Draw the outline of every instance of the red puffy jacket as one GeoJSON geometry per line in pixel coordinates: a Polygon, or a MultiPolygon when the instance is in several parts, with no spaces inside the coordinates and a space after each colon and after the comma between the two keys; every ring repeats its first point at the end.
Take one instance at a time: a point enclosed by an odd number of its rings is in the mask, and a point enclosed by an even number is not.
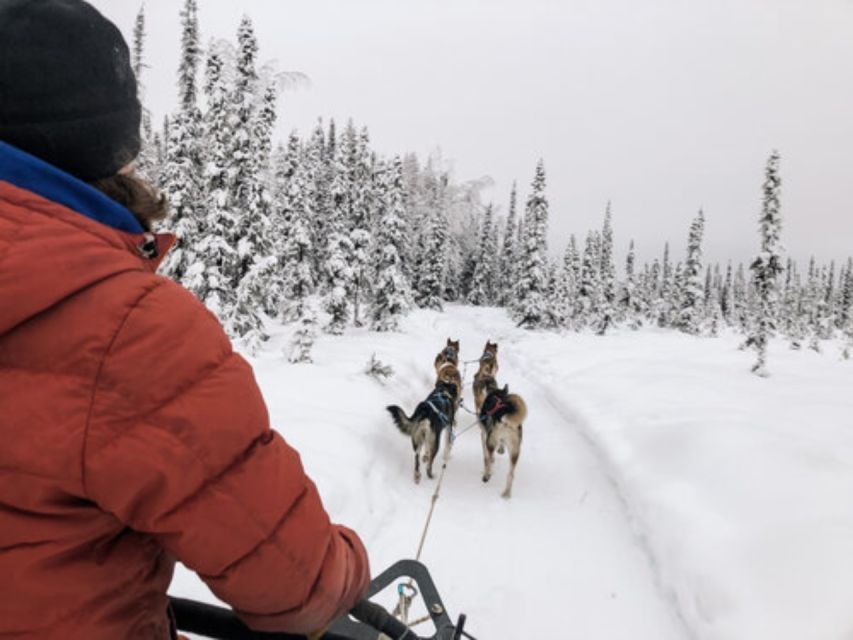
{"type": "Polygon", "coordinates": [[[145,257],[144,239],[130,213],[82,183],[0,142],[0,638],[168,639],[167,591],[176,558],[198,574],[218,597],[232,606],[249,625],[260,630],[308,632],[346,611],[364,592],[369,576],[366,553],[354,532],[331,524],[313,483],[305,476],[298,455],[269,425],[267,411],[249,365],[233,349],[216,319],[186,290],[153,272],[172,238],[158,235],[158,257],[145,257]]]}

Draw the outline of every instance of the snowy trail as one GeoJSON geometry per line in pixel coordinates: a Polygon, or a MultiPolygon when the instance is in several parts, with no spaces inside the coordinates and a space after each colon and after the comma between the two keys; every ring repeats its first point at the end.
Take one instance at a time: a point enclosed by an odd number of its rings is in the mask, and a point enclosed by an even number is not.
{"type": "MultiPolygon", "coordinates": [[[[524,396],[530,409],[511,500],[501,499],[508,466],[507,455],[498,456],[491,482],[481,482],[483,458],[478,427],[468,430],[455,444],[422,558],[429,567],[451,614],[467,613],[470,632],[482,640],[540,637],[618,640],[683,640],[690,636],[671,603],[660,593],[652,564],[632,529],[621,497],[572,413],[565,410],[568,398],[553,402],[555,390],[539,377],[516,343],[525,335],[492,310],[459,308],[448,314],[419,314],[407,322],[405,333],[386,335],[358,331],[343,338],[326,338],[317,344],[314,367],[284,366],[274,347],[254,363],[275,423],[300,451],[334,518],[355,527],[366,541],[375,573],[403,557],[414,557],[436,480],[413,484],[411,443],[394,428],[383,407],[389,403],[399,404],[408,411],[425,396],[434,379],[432,361],[447,336],[461,339],[462,360],[477,358],[487,338],[500,341],[498,381],[524,396]],[[372,351],[395,368],[396,376],[383,386],[359,373],[372,351]]],[[[197,580],[182,570],[172,591],[212,600],[197,580]]],[[[465,402],[472,407],[470,384],[477,365],[469,365],[465,382],[465,402]]],[[[461,429],[471,424],[474,418],[461,410],[456,421],[461,429]]],[[[392,606],[396,598],[390,591],[383,602],[392,606]]]]}

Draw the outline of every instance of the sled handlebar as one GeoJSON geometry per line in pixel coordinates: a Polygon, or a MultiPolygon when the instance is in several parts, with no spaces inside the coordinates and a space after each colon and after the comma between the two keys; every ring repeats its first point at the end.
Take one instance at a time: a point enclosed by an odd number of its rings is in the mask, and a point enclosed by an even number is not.
{"type": "MultiPolygon", "coordinates": [[[[170,603],[176,619],[179,630],[198,634],[219,640],[304,640],[304,636],[279,633],[256,632],[250,629],[229,609],[180,598],[170,598],[170,603]]],[[[395,640],[425,640],[414,634],[409,628],[386,611],[383,607],[367,600],[362,600],[349,612],[353,618],[374,630],[395,640]]],[[[329,630],[323,637],[332,640],[342,640],[348,636],[329,630]]]]}
{"type": "Polygon", "coordinates": [[[356,604],[354,608],[350,611],[350,615],[359,621],[373,628],[394,640],[422,640],[404,624],[395,618],[383,607],[365,599],[356,604]]]}
{"type": "MultiPolygon", "coordinates": [[[[443,605],[426,567],[416,561],[404,560],[397,563],[371,581],[366,598],[355,605],[348,615],[334,622],[323,636],[323,640],[376,640],[381,633],[393,640],[457,640],[463,636],[470,637],[463,632],[465,618],[461,615],[458,624],[453,625],[443,605]],[[383,607],[368,600],[380,591],[402,577],[409,577],[419,585],[421,594],[428,605],[436,634],[427,638],[416,635],[409,627],[394,617],[383,607]]],[[[170,597],[170,603],[179,631],[194,633],[219,640],[304,640],[304,636],[281,633],[256,632],[248,628],[232,610],[181,598],[170,597]]]]}

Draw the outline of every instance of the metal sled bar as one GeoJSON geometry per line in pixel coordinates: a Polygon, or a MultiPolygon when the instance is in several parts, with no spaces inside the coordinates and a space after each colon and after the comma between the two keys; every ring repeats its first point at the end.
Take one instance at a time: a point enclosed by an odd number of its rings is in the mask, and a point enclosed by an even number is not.
{"type": "MultiPolygon", "coordinates": [[[[365,600],[356,605],[349,615],[337,620],[323,636],[323,640],[378,640],[380,632],[395,640],[451,640],[458,637],[455,629],[426,567],[415,560],[403,560],[396,563],[373,580],[368,589],[367,598],[371,597],[397,580],[403,578],[412,578],[418,586],[437,631],[435,635],[428,638],[421,638],[392,616],[380,606],[365,600]]],[[[304,636],[280,633],[267,633],[250,630],[230,609],[170,596],[170,603],[175,616],[178,630],[221,640],[304,640],[304,636]]]]}
{"type": "MultiPolygon", "coordinates": [[[[455,631],[454,626],[434,583],[425,565],[415,560],[400,560],[373,579],[369,586],[366,598],[372,597],[397,580],[404,578],[412,578],[416,583],[423,598],[430,616],[437,630],[436,634],[422,640],[453,640],[455,631]]],[[[347,617],[335,621],[329,632],[351,640],[377,640],[376,632],[363,624],[360,624],[347,617]]],[[[403,640],[419,637],[410,632],[410,636],[403,636],[403,640]]],[[[402,636],[391,635],[396,640],[402,636]]]]}

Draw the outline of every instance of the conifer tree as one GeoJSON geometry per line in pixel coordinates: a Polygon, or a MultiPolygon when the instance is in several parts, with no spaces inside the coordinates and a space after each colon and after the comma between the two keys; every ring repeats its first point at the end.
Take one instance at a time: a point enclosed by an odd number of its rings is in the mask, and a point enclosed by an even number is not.
{"type": "Polygon", "coordinates": [[[229,270],[236,260],[236,254],[228,239],[236,223],[233,213],[227,206],[230,141],[230,130],[228,126],[227,87],[223,72],[222,54],[218,47],[212,47],[208,54],[206,65],[205,95],[208,107],[202,122],[202,128],[207,160],[202,173],[202,191],[205,197],[203,204],[204,215],[197,231],[196,244],[199,258],[188,271],[185,283],[219,318],[226,318],[231,314],[235,299],[235,291],[229,270]]]}
{"type": "Polygon", "coordinates": [[[724,321],[730,326],[732,325],[733,311],[734,304],[733,297],[733,274],[731,260],[727,264],[726,274],[721,295],[721,310],[724,321]]]}
{"type": "Polygon", "coordinates": [[[576,236],[572,234],[564,254],[563,263],[563,277],[565,278],[568,301],[568,309],[567,326],[577,330],[576,321],[579,311],[579,295],[581,264],[581,257],[577,245],[576,236]]]}
{"type": "Polygon", "coordinates": [[[546,325],[552,328],[559,329],[569,325],[571,313],[571,297],[567,275],[564,266],[564,261],[549,260],[549,277],[547,290],[546,325]]]}
{"type": "Polygon", "coordinates": [[[603,295],[600,273],[600,235],[598,231],[591,231],[587,235],[582,259],[580,281],[578,294],[579,302],[579,308],[576,317],[579,328],[590,324],[596,329],[598,325],[598,314],[601,307],[603,295]]]}
{"type": "Polygon", "coordinates": [[[142,104],[140,135],[141,148],[135,163],[136,172],[144,179],[150,183],[155,184],[159,183],[161,168],[159,164],[155,145],[150,111],[145,105],[145,89],[142,79],[142,72],[146,66],[144,60],[145,24],[145,8],[142,4],[135,20],[131,53],[131,64],[137,83],[139,100],[142,104]]]}
{"type": "Polygon", "coordinates": [[[603,335],[612,322],[616,314],[616,285],[615,266],[613,252],[613,236],[611,204],[608,200],[601,236],[600,255],[601,264],[600,269],[600,276],[602,291],[601,307],[598,314],[598,332],[603,335]]]}
{"type": "Polygon", "coordinates": [[[702,282],[702,250],[701,246],[704,227],[704,215],[701,209],[691,224],[688,240],[687,257],[682,276],[682,287],[678,289],[680,297],[678,327],[684,332],[696,335],[700,330],[704,300],[704,288],[702,282]]]}
{"type": "Polygon", "coordinates": [[[661,282],[660,289],[655,306],[655,314],[657,325],[661,327],[671,326],[674,306],[675,289],[670,254],[669,244],[667,241],[665,245],[662,265],[661,270],[661,282]]]}
{"type": "Polygon", "coordinates": [[[374,297],[370,310],[371,328],[377,331],[394,331],[398,329],[400,317],[407,311],[410,305],[411,293],[410,287],[402,268],[402,259],[406,229],[405,222],[404,195],[402,160],[396,155],[391,166],[381,175],[380,208],[380,219],[377,227],[378,263],[375,280],[374,297]]]}
{"type": "Polygon", "coordinates": [[[438,310],[442,310],[446,278],[446,254],[448,237],[447,222],[443,208],[440,206],[435,208],[432,217],[428,220],[424,241],[424,249],[420,259],[419,270],[418,288],[415,293],[416,301],[420,307],[438,310]]]}
{"type": "Polygon", "coordinates": [[[352,245],[352,258],[353,280],[352,286],[353,300],[353,318],[355,326],[361,326],[361,307],[369,302],[371,291],[369,275],[371,271],[370,267],[373,223],[375,215],[375,206],[373,174],[369,149],[369,138],[366,128],[363,128],[356,143],[354,163],[351,168],[351,202],[350,241],[352,245]]]}
{"type": "Polygon", "coordinates": [[[497,240],[493,225],[493,208],[490,204],[484,213],[475,255],[471,286],[467,298],[469,303],[477,306],[494,304],[494,261],[497,254],[497,240]]]}
{"type": "Polygon", "coordinates": [[[503,307],[511,302],[517,278],[517,256],[518,252],[517,239],[517,184],[513,182],[505,228],[497,273],[497,278],[503,286],[499,287],[498,301],[503,307]]]}
{"type": "Polygon", "coordinates": [[[282,272],[284,276],[281,316],[287,321],[302,321],[308,312],[308,297],[314,293],[317,278],[314,267],[313,254],[313,237],[311,231],[311,223],[314,213],[311,209],[311,201],[308,197],[308,189],[305,183],[310,179],[308,167],[300,163],[289,183],[289,190],[286,202],[289,228],[283,249],[283,265],[282,272]]]}
{"type": "Polygon", "coordinates": [[[196,0],[185,0],[181,14],[182,26],[181,59],[179,65],[179,86],[180,108],[169,121],[166,144],[166,156],[162,179],[164,191],[170,202],[170,222],[178,239],[175,246],[166,259],[161,272],[182,283],[187,271],[196,261],[197,254],[194,248],[199,227],[199,203],[205,199],[200,183],[203,166],[200,143],[200,125],[201,115],[197,105],[197,95],[196,78],[200,52],[196,0]]]}
{"type": "Polygon", "coordinates": [[[313,362],[311,354],[317,335],[317,315],[312,302],[307,299],[299,323],[299,327],[295,333],[291,343],[288,358],[291,363],[309,363],[313,362]]]}
{"type": "Polygon", "coordinates": [[[642,310],[635,277],[635,254],[634,241],[631,239],[626,259],[625,274],[625,281],[623,285],[621,297],[619,301],[622,317],[628,321],[631,328],[636,329],[641,325],[642,310]]]}
{"type": "Polygon", "coordinates": [[[750,266],[753,276],[753,284],[757,298],[757,314],[748,340],[756,349],[757,359],[752,371],[761,376],[768,375],[766,364],[768,341],[775,331],[778,296],[778,279],[782,269],[781,220],[779,195],[781,183],[779,172],[779,154],[774,150],[769,157],[766,168],[763,189],[763,204],[759,224],[761,243],[761,250],[750,266]]]}
{"type": "Polygon", "coordinates": [[[515,305],[514,314],[521,325],[531,328],[541,327],[545,320],[546,302],[546,291],[548,284],[547,240],[548,214],[548,203],[545,193],[546,181],[544,163],[541,159],[537,165],[526,207],[525,218],[525,243],[522,248],[521,267],[517,298],[515,305]]]}
{"type": "Polygon", "coordinates": [[[845,338],[842,355],[845,359],[849,359],[853,350],[853,258],[848,258],[847,264],[843,281],[840,317],[842,321],[841,330],[843,331],[845,338]]]}

